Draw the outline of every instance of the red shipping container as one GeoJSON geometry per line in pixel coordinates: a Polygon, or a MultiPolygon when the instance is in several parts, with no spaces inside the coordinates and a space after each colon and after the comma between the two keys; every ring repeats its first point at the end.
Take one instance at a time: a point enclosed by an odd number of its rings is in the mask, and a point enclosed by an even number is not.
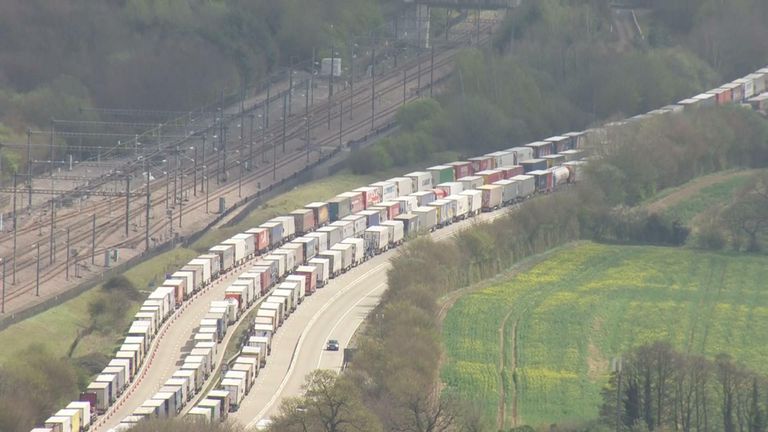
{"type": "Polygon", "coordinates": [[[366,209],[365,202],[364,193],[356,191],[354,192],[350,192],[346,194],[341,194],[345,196],[349,196],[350,202],[350,213],[353,214],[366,209]]]}
{"type": "Polygon", "coordinates": [[[316,228],[316,222],[314,212],[310,211],[304,218],[304,223],[303,228],[305,233],[312,231],[316,228]]]}
{"type": "MultiPolygon", "coordinates": [[[[377,204],[381,202],[381,196],[380,196],[377,188],[373,187],[362,187],[354,190],[353,192],[358,192],[363,194],[364,205],[366,209],[377,204]]],[[[352,213],[355,213],[354,209],[352,213]]]]}
{"type": "Polygon", "coordinates": [[[400,207],[399,203],[393,203],[387,206],[388,215],[388,219],[390,220],[394,220],[393,219],[400,214],[400,207]]]}
{"type": "Polygon", "coordinates": [[[180,306],[183,303],[185,295],[185,284],[183,283],[172,287],[174,288],[175,296],[175,300],[176,306],[180,306]]]}
{"type": "Polygon", "coordinates": [[[185,297],[186,287],[186,279],[177,279],[178,283],[174,283],[166,281],[160,286],[170,288],[174,290],[174,296],[175,304],[178,306],[182,304],[185,297]]]}
{"type": "Polygon", "coordinates": [[[305,295],[310,295],[316,291],[316,278],[313,272],[305,272],[298,270],[294,274],[305,277],[305,295]]]}
{"type": "Polygon", "coordinates": [[[370,190],[365,193],[366,201],[366,208],[372,206],[376,205],[381,202],[381,197],[378,191],[374,188],[371,189],[373,190],[370,190]]]}
{"type": "Polygon", "coordinates": [[[487,185],[493,184],[497,181],[504,179],[504,171],[500,169],[496,170],[492,170],[482,171],[475,174],[484,178],[484,184],[487,185]]]}
{"type": "Polygon", "coordinates": [[[261,252],[266,251],[269,247],[270,241],[269,234],[269,230],[266,228],[253,228],[246,231],[246,233],[254,235],[254,239],[255,247],[256,252],[261,252]]]}
{"type": "Polygon", "coordinates": [[[454,170],[454,178],[457,179],[464,177],[473,175],[473,167],[471,162],[460,161],[458,162],[453,162],[448,165],[452,166],[454,170]]]}
{"type": "Polygon", "coordinates": [[[717,105],[721,105],[732,102],[732,93],[730,89],[722,89],[724,90],[717,94],[717,105]]]}
{"type": "Polygon", "coordinates": [[[435,195],[435,199],[441,199],[445,198],[448,194],[447,193],[444,189],[440,188],[437,188],[432,190],[432,191],[435,195]]]}
{"type": "Polygon", "coordinates": [[[473,172],[477,173],[481,171],[489,170],[495,168],[495,159],[490,156],[483,156],[481,157],[477,157],[468,159],[472,165],[473,172]]]}
{"type": "Polygon", "coordinates": [[[514,166],[501,168],[504,174],[503,173],[503,178],[505,179],[509,179],[515,176],[524,174],[524,169],[522,165],[516,165],[514,166]]]}
{"type": "Polygon", "coordinates": [[[262,296],[266,294],[269,290],[271,286],[272,282],[271,279],[271,275],[269,271],[263,271],[260,275],[260,282],[261,286],[260,291],[262,296]]]}
{"type": "Polygon", "coordinates": [[[351,213],[356,213],[365,209],[365,203],[361,194],[360,196],[351,199],[350,202],[351,213]]]}

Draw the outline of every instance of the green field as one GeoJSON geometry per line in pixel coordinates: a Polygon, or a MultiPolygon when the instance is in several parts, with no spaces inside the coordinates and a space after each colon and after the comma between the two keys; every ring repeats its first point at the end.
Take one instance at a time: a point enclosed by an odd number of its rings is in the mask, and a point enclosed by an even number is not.
{"type": "Polygon", "coordinates": [[[768,374],[768,290],[768,257],[708,253],[672,248],[615,246],[586,243],[560,250],[525,272],[465,296],[456,303],[444,320],[443,335],[447,359],[441,375],[448,388],[471,400],[482,401],[489,419],[496,419],[503,408],[506,427],[510,426],[516,412],[518,423],[536,425],[597,418],[601,387],[606,381],[611,358],[637,345],[656,340],[667,340],[679,348],[711,356],[726,351],[755,370],[768,374]],[[500,326],[504,333],[504,349],[500,350],[500,326]],[[499,404],[502,385],[504,404],[499,404]]]}
{"type": "Polygon", "coordinates": [[[686,225],[690,225],[694,218],[701,213],[715,206],[724,204],[729,202],[734,193],[745,186],[751,180],[751,175],[745,173],[742,175],[735,175],[727,178],[722,181],[703,188],[694,194],[687,198],[666,209],[664,213],[673,219],[675,219],[686,225]]]}

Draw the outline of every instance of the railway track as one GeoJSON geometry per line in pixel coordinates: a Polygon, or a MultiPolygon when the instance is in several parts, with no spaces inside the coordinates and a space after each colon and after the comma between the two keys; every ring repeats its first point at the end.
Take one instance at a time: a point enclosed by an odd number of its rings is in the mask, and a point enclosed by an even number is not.
{"type": "MultiPolygon", "coordinates": [[[[338,124],[340,116],[350,115],[350,110],[357,113],[351,121],[344,118],[341,138],[367,133],[371,128],[371,115],[359,115],[371,106],[371,78],[365,78],[351,87],[338,91],[333,98],[287,119],[285,123],[285,151],[275,167],[266,166],[243,173],[240,180],[231,180],[210,191],[210,199],[206,200],[199,195],[183,205],[185,214],[200,212],[212,201],[216,202],[220,196],[231,195],[241,187],[247,187],[273,170],[289,167],[307,156],[305,139],[308,121],[310,133],[323,127],[328,121],[328,110],[331,110],[330,120],[333,125],[338,124]]],[[[53,234],[60,236],[67,227],[70,232],[70,245],[87,245],[84,252],[69,264],[87,271],[87,265],[82,265],[92,256],[100,256],[108,249],[137,249],[145,240],[145,232],[129,233],[127,238],[115,239],[115,233],[124,231],[125,219],[125,197],[115,197],[93,202],[84,210],[71,209],[55,217],[53,234]],[[92,216],[97,219],[95,241],[92,232],[92,216]],[[116,209],[122,213],[118,216],[110,218],[110,213],[116,209]],[[95,251],[88,247],[92,241],[98,246],[95,251]]],[[[388,122],[403,103],[403,70],[406,75],[405,87],[412,88],[418,82],[422,87],[404,96],[406,101],[414,100],[430,83],[432,77],[436,83],[448,76],[452,59],[462,46],[457,46],[435,54],[432,60],[427,52],[376,78],[374,98],[397,101],[376,109],[374,127],[388,122]]],[[[15,271],[18,276],[16,285],[10,285],[5,298],[9,302],[33,291],[37,284],[34,274],[37,266],[37,255],[30,247],[23,250],[17,249],[17,261],[15,271]]],[[[51,243],[50,238],[41,238],[38,233],[50,231],[50,221],[39,220],[19,228],[17,234],[20,244],[30,245],[40,242],[41,248],[40,255],[48,260],[51,243]]],[[[166,201],[171,209],[178,194],[166,196],[165,192],[174,178],[166,176],[150,184],[151,209],[164,208],[166,201]]],[[[262,158],[271,151],[275,155],[283,143],[283,124],[273,124],[263,135],[262,158]]],[[[51,282],[66,271],[66,260],[56,259],[40,271],[40,286],[51,282]]],[[[175,221],[156,216],[150,220],[149,236],[156,239],[170,230],[168,224],[175,221]]],[[[146,197],[136,197],[131,200],[142,204],[128,209],[128,221],[142,220],[146,210],[146,197]]],[[[331,133],[311,145],[315,150],[325,147],[337,147],[340,135],[331,133]]],[[[251,144],[238,138],[227,142],[228,152],[237,150],[245,153],[251,144]]],[[[221,154],[215,152],[204,156],[197,166],[218,166],[221,154]]],[[[481,25],[481,43],[488,40],[493,23],[488,22],[481,25]]],[[[195,167],[185,167],[182,163],[179,175],[188,177],[194,173],[195,167]]],[[[208,174],[209,181],[213,175],[218,179],[222,171],[217,170],[208,174]]],[[[61,249],[58,240],[53,242],[55,252],[61,249]]],[[[145,184],[141,184],[135,191],[145,192],[145,184]]],[[[189,194],[189,185],[180,192],[182,200],[185,191],[189,194]]],[[[315,155],[309,162],[313,163],[319,158],[315,155]]],[[[0,242],[7,246],[9,238],[0,242]]],[[[227,165],[225,171],[237,165],[227,165]]],[[[299,169],[304,169],[310,164],[306,163],[299,169]]],[[[196,181],[192,188],[199,187],[196,181]]]]}

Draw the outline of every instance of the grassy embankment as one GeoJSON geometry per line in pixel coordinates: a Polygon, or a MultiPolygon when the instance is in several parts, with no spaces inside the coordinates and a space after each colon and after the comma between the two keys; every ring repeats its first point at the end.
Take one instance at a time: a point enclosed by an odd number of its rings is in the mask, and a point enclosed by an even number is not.
{"type": "Polygon", "coordinates": [[[588,243],[575,248],[563,250],[526,272],[468,295],[457,302],[445,319],[443,333],[447,360],[441,376],[448,387],[469,399],[482,401],[488,419],[495,419],[500,410],[499,398],[502,394],[507,427],[516,414],[518,424],[545,424],[597,418],[601,388],[607,379],[610,359],[636,345],[657,340],[667,340],[680,349],[712,356],[725,351],[758,372],[768,373],[764,359],[768,353],[768,298],[763,291],[768,274],[768,257],[702,252],[692,250],[654,247],[611,246],[588,243]],[[501,327],[503,331],[504,351],[499,353],[501,327]],[[500,364],[504,365],[504,378],[499,380],[500,364]]]}
{"type": "MultiPolygon", "coordinates": [[[[52,354],[60,356],[66,355],[78,332],[90,325],[88,305],[100,295],[101,283],[95,289],[91,289],[69,301],[9,327],[0,332],[0,346],[4,347],[0,352],[0,364],[32,344],[44,344],[52,354]]],[[[192,250],[180,248],[160,255],[154,259],[140,264],[126,271],[124,275],[141,291],[146,293],[148,287],[155,286],[164,279],[165,273],[182,265],[196,255],[192,250]]],[[[90,353],[111,354],[114,349],[117,335],[95,333],[82,339],[72,357],[90,353]]],[[[129,310],[127,316],[129,320],[138,308],[138,302],[126,305],[129,310]]],[[[127,320],[123,326],[115,327],[124,327],[128,325],[127,320]]]]}

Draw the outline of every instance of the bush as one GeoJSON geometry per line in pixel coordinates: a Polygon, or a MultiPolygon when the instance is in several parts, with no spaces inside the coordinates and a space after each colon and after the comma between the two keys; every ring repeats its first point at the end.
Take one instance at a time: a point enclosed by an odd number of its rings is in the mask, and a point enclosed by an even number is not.
{"type": "Polygon", "coordinates": [[[722,250],[725,246],[727,242],[726,235],[719,220],[718,211],[710,211],[701,216],[699,222],[694,228],[694,233],[692,237],[692,242],[693,246],[703,249],[716,250],[722,250]]]}
{"type": "Polygon", "coordinates": [[[410,102],[398,110],[396,115],[396,119],[403,129],[408,130],[415,130],[419,123],[433,118],[441,112],[441,107],[439,102],[433,99],[426,98],[410,102]]]}
{"type": "Polygon", "coordinates": [[[89,303],[88,308],[91,322],[87,331],[97,331],[101,333],[106,333],[118,331],[125,325],[128,313],[128,309],[126,305],[131,303],[131,301],[140,299],[141,295],[131,281],[122,275],[118,275],[111,278],[102,285],[102,290],[97,297],[89,303]]]}
{"type": "Polygon", "coordinates": [[[123,275],[118,275],[112,277],[104,283],[102,287],[105,292],[120,293],[131,299],[139,299],[139,294],[138,290],[135,286],[128,278],[123,275]]]}
{"type": "Polygon", "coordinates": [[[370,147],[354,151],[347,162],[350,169],[356,174],[367,174],[386,169],[392,166],[392,161],[382,143],[378,143],[370,147]]]}

